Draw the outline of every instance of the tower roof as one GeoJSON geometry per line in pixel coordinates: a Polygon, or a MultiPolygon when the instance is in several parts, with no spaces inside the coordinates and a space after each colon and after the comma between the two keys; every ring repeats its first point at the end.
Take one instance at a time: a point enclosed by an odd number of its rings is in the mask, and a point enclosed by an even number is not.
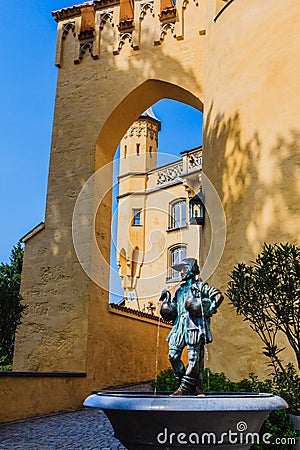
{"type": "Polygon", "coordinates": [[[146,118],[156,121],[159,125],[159,131],[161,128],[161,123],[159,119],[155,116],[153,111],[152,108],[153,107],[149,107],[143,114],[141,114],[139,118],[141,119],[141,118],[145,119],[146,118]]]}

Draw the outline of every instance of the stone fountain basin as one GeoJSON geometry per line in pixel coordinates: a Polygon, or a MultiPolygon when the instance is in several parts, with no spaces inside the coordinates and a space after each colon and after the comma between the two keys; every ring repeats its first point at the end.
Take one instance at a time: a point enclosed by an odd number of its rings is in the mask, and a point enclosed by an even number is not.
{"type": "Polygon", "coordinates": [[[115,435],[128,450],[159,449],[220,449],[224,450],[235,449],[247,449],[251,446],[265,419],[271,411],[286,408],[287,404],[282,398],[266,393],[207,393],[202,396],[171,396],[167,394],[159,394],[136,392],[112,391],[100,391],[91,395],[84,401],[83,405],[88,407],[101,408],[109,419],[114,429],[115,435]]]}

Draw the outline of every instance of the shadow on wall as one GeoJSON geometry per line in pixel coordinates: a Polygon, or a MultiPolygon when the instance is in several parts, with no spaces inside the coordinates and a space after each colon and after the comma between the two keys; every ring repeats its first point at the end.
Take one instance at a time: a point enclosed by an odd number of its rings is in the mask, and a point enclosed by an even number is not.
{"type": "MultiPolygon", "coordinates": [[[[296,130],[287,130],[286,136],[278,136],[274,133],[272,146],[267,145],[262,136],[265,131],[263,127],[246,139],[240,114],[237,112],[229,117],[224,113],[215,114],[212,107],[207,113],[203,137],[205,151],[203,155],[203,170],[213,183],[219,194],[225,211],[227,223],[227,240],[222,258],[215,272],[209,281],[213,286],[217,286],[222,292],[226,292],[229,274],[238,262],[251,263],[260,252],[263,243],[287,242],[294,243],[299,242],[300,167],[299,142],[300,133],[296,130]]],[[[244,376],[246,371],[254,371],[261,376],[268,376],[265,357],[260,352],[262,345],[258,338],[241,319],[237,317],[235,311],[226,300],[218,313],[218,321],[213,323],[213,332],[216,345],[213,344],[211,367],[217,371],[221,370],[235,378],[244,376]],[[224,341],[224,333],[226,336],[229,317],[231,335],[236,337],[230,343],[230,353],[238,357],[239,367],[233,367],[231,362],[223,359],[223,348],[219,343],[224,341]]],[[[292,353],[286,350],[283,356],[286,361],[294,360],[292,353]]],[[[206,226],[204,231],[205,247],[209,246],[208,230],[206,226]]],[[[281,336],[281,345],[288,348],[285,338],[281,336]]]]}
{"type": "MultiPolygon", "coordinates": [[[[212,120],[212,107],[207,115],[204,130],[204,147],[206,151],[203,157],[204,170],[211,179],[219,193],[226,213],[227,223],[227,247],[233,247],[237,256],[242,259],[251,259],[260,252],[263,242],[288,242],[295,243],[299,237],[299,226],[297,221],[299,217],[300,191],[299,181],[300,177],[300,132],[296,130],[287,131],[287,137],[277,136],[272,148],[265,146],[259,131],[255,132],[250,140],[244,141],[241,119],[238,111],[230,119],[225,119],[225,114],[220,113],[212,120]],[[218,158],[213,158],[215,149],[218,158]],[[238,251],[239,246],[242,252],[238,251]]],[[[227,273],[232,269],[228,266],[227,273]]],[[[232,261],[234,265],[238,261],[232,261]]]]}

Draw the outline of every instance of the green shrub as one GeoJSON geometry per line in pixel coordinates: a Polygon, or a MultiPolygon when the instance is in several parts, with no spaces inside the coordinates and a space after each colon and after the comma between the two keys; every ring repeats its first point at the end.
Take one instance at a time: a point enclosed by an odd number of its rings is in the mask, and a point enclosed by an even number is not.
{"type": "Polygon", "coordinates": [[[157,375],[156,379],[151,382],[152,389],[155,390],[155,389],[159,392],[174,392],[178,387],[178,383],[174,375],[172,368],[168,368],[168,369],[162,371],[157,375]]]}
{"type": "Polygon", "coordinates": [[[230,275],[231,280],[228,284],[226,295],[236,310],[237,314],[241,315],[251,328],[260,338],[264,345],[263,354],[268,358],[274,380],[274,385],[278,385],[278,390],[283,392],[282,396],[290,402],[290,411],[296,414],[300,414],[300,388],[299,377],[291,364],[285,366],[280,354],[286,349],[279,346],[279,336],[284,334],[287,339],[289,349],[294,351],[298,367],[300,371],[300,247],[290,244],[276,244],[270,245],[265,243],[261,252],[250,266],[240,262],[235,266],[230,275]]]}
{"type": "Polygon", "coordinates": [[[9,264],[5,263],[0,263],[0,366],[3,370],[12,364],[16,329],[21,324],[21,318],[26,306],[21,303],[20,289],[22,265],[23,263],[23,250],[20,241],[12,250],[9,264]]]}
{"type": "Polygon", "coordinates": [[[296,398],[293,393],[289,388],[286,381],[286,375],[291,381],[296,391],[296,392],[300,393],[300,377],[297,372],[293,364],[291,362],[285,366],[285,371],[274,374],[273,384],[272,388],[272,392],[280,396],[285,399],[289,406],[288,411],[292,414],[299,415],[300,408],[299,399],[299,394],[296,398]]]}
{"type": "Polygon", "coordinates": [[[217,392],[271,392],[272,388],[272,381],[268,379],[264,381],[259,381],[258,376],[253,373],[249,373],[249,378],[245,378],[238,382],[232,382],[223,372],[219,373],[213,373],[207,368],[206,368],[203,375],[204,387],[204,391],[217,392]]]}
{"type": "MultiPolygon", "coordinates": [[[[245,378],[238,382],[232,382],[223,372],[217,373],[212,373],[209,368],[205,368],[203,374],[203,387],[205,392],[272,392],[272,381],[268,379],[264,381],[259,381],[258,376],[253,373],[249,373],[249,378],[245,378]]],[[[153,380],[151,384],[153,389],[155,389],[159,392],[172,392],[178,388],[178,383],[174,375],[172,368],[168,368],[168,369],[161,371],[157,376],[155,380],[153,380]]]]}
{"type": "Polygon", "coordinates": [[[12,365],[10,364],[6,365],[0,365],[0,371],[12,371],[12,365]]]}
{"type": "Polygon", "coordinates": [[[251,450],[292,450],[295,448],[293,445],[281,442],[276,444],[276,438],[296,438],[297,434],[293,427],[289,416],[286,410],[279,410],[275,411],[272,411],[264,422],[260,430],[259,434],[261,437],[268,432],[272,436],[268,439],[272,444],[264,444],[260,438],[260,444],[255,444],[251,446],[251,450]]]}

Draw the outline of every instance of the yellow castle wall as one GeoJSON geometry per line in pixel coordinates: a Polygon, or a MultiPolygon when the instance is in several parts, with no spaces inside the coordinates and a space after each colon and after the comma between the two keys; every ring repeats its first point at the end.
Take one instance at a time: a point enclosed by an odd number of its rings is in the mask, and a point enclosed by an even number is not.
{"type": "MultiPolygon", "coordinates": [[[[299,243],[300,231],[299,224],[300,162],[299,143],[299,72],[296,61],[299,49],[300,6],[291,0],[274,2],[245,0],[232,2],[215,22],[211,21],[207,31],[207,52],[209,56],[205,70],[205,120],[203,138],[203,145],[206,151],[203,160],[203,170],[212,181],[218,192],[225,210],[227,222],[227,241],[222,259],[210,282],[224,291],[228,280],[228,275],[235,264],[242,261],[249,263],[260,251],[263,243],[285,242],[299,243]]],[[[269,371],[261,354],[262,343],[240,318],[236,318],[226,301],[218,313],[218,320],[213,321],[214,343],[211,348],[213,369],[225,371],[239,377],[250,371],[266,375],[269,371]],[[225,347],[218,344],[228,336],[225,347]],[[232,358],[224,358],[228,351],[232,358]]],[[[295,361],[292,352],[285,351],[285,359],[295,361]]]]}

